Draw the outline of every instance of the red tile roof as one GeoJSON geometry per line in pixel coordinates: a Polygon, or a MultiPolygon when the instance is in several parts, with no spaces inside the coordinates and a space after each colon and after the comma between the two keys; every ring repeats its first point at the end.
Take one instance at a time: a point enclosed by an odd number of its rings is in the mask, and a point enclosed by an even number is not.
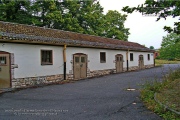
{"type": "Polygon", "coordinates": [[[33,43],[46,44],[61,45],[65,44],[69,46],[89,47],[105,48],[110,49],[136,50],[139,51],[150,51],[152,52],[153,51],[137,43],[129,42],[124,41],[115,39],[108,38],[96,36],[91,35],[83,34],[72,32],[46,28],[20,24],[6,22],[0,21],[0,41],[7,42],[14,42],[33,43]]]}

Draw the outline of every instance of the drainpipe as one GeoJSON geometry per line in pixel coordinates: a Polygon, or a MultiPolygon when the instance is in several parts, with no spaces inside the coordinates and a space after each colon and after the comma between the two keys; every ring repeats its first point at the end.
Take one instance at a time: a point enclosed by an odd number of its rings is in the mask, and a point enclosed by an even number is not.
{"type": "Polygon", "coordinates": [[[154,68],[155,66],[155,52],[153,53],[154,63],[154,68]]]}
{"type": "Polygon", "coordinates": [[[128,58],[129,48],[128,51],[126,53],[127,67],[127,72],[129,69],[129,63],[128,58]]]}
{"type": "Polygon", "coordinates": [[[64,66],[64,80],[66,80],[66,44],[64,45],[63,54],[64,66]]]}

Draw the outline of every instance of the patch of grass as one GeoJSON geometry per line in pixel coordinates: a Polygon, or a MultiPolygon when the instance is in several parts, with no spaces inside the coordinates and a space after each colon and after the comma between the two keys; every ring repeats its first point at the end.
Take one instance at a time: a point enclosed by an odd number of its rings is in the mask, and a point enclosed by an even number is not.
{"type": "Polygon", "coordinates": [[[180,63],[180,61],[171,61],[165,60],[155,59],[155,66],[160,66],[164,64],[176,64],[180,63]]]}
{"type": "Polygon", "coordinates": [[[180,79],[177,79],[175,80],[170,83],[168,84],[170,85],[165,86],[158,94],[157,92],[157,96],[156,96],[158,100],[162,103],[175,110],[179,112],[180,112],[180,79]]]}
{"type": "Polygon", "coordinates": [[[141,91],[141,99],[142,99],[144,103],[147,108],[153,111],[166,120],[180,120],[180,115],[178,115],[166,109],[162,106],[157,103],[154,99],[154,94],[157,93],[157,99],[163,103],[176,110],[179,111],[180,97],[180,67],[179,69],[173,72],[172,70],[170,74],[169,72],[169,75],[165,76],[162,82],[158,82],[156,79],[152,82],[147,82],[143,85],[143,89],[141,91]]]}

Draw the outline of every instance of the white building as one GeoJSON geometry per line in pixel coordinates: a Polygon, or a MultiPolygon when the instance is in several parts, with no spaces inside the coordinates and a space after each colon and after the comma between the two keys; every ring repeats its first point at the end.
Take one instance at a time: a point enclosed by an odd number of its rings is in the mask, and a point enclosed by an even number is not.
{"type": "Polygon", "coordinates": [[[108,74],[136,70],[153,67],[154,65],[154,60],[153,51],[141,45],[136,43],[128,42],[107,38],[64,31],[33,26],[18,24],[4,22],[0,21],[0,88],[5,88],[12,87],[14,88],[31,86],[39,84],[53,83],[61,81],[65,79],[68,80],[75,80],[82,79],[108,74]]]}

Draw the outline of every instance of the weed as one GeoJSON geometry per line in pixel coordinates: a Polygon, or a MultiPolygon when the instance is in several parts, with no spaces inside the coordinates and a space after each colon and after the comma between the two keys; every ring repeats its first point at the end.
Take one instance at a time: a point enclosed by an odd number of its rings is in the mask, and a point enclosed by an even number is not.
{"type": "Polygon", "coordinates": [[[167,75],[165,75],[165,73],[162,69],[163,80],[159,80],[155,75],[155,77],[152,82],[147,81],[142,87],[141,94],[141,98],[147,108],[153,111],[166,120],[180,120],[180,116],[168,110],[159,104],[154,100],[154,94],[157,93],[157,99],[162,102],[162,103],[167,105],[175,110],[180,110],[179,102],[180,100],[180,92],[179,88],[180,84],[180,68],[179,68],[175,71],[173,71],[170,67],[169,69],[170,73],[167,75]],[[160,81],[162,82],[159,82],[160,81]]]}

